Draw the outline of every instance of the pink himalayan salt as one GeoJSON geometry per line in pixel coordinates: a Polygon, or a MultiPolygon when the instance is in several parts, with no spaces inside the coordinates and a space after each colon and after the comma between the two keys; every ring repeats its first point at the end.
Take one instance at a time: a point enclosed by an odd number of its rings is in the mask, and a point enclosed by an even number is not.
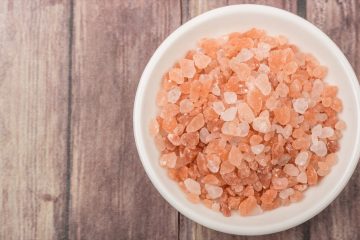
{"type": "Polygon", "coordinates": [[[216,199],[220,197],[223,193],[223,189],[220,187],[213,185],[209,184],[205,184],[205,190],[207,191],[207,195],[209,199],[216,199]]]}
{"type": "Polygon", "coordinates": [[[281,190],[286,188],[288,185],[288,179],[285,177],[273,177],[272,180],[273,188],[277,190],[281,190]]]}
{"type": "Polygon", "coordinates": [[[172,153],[164,154],[162,155],[160,159],[160,165],[163,166],[167,166],[169,168],[175,168],[176,164],[177,158],[176,154],[174,152],[170,152],[172,153]]]}
{"type": "Polygon", "coordinates": [[[317,141],[310,146],[310,150],[316,154],[317,156],[324,157],[327,153],[327,149],[326,145],[323,141],[319,140],[320,141],[317,141]]]}
{"type": "Polygon", "coordinates": [[[295,111],[296,112],[302,114],[304,114],[308,108],[308,101],[304,98],[300,98],[293,100],[293,107],[295,111]]]}
{"type": "Polygon", "coordinates": [[[344,121],[340,120],[335,124],[335,129],[338,130],[344,130],[346,127],[346,125],[344,121]]]}
{"type": "Polygon", "coordinates": [[[254,82],[255,86],[259,89],[262,94],[266,96],[270,94],[271,90],[271,85],[269,81],[268,76],[265,74],[260,74],[255,78],[254,82]]]}
{"type": "Polygon", "coordinates": [[[288,189],[285,189],[279,192],[279,197],[282,199],[287,199],[292,195],[295,193],[294,189],[290,188],[286,188],[288,189]]]}
{"type": "Polygon", "coordinates": [[[289,92],[289,88],[286,84],[281,82],[282,83],[279,83],[275,90],[276,94],[279,94],[277,95],[281,97],[285,97],[287,96],[289,92]]]}
{"type": "Polygon", "coordinates": [[[270,131],[271,129],[271,125],[269,119],[264,117],[258,117],[253,120],[252,126],[254,129],[255,130],[261,133],[266,133],[270,131]]]}
{"type": "Polygon", "coordinates": [[[249,131],[249,125],[246,123],[245,122],[239,123],[233,121],[231,122],[224,122],[224,123],[221,129],[222,133],[227,135],[232,136],[244,137],[248,135],[249,131]]]}
{"type": "Polygon", "coordinates": [[[219,115],[224,111],[225,111],[225,107],[223,103],[224,102],[218,101],[217,102],[213,102],[212,107],[215,112],[219,115]]]}
{"type": "Polygon", "coordinates": [[[214,154],[210,155],[207,159],[207,166],[210,172],[215,173],[217,173],[219,170],[220,165],[221,161],[219,157],[220,156],[218,156],[214,154]]]}
{"type": "Polygon", "coordinates": [[[180,101],[179,108],[180,113],[184,113],[182,114],[188,113],[192,111],[194,107],[194,105],[192,101],[188,99],[184,99],[180,101]]]}
{"type": "Polygon", "coordinates": [[[196,67],[200,68],[198,69],[203,69],[207,67],[211,61],[211,58],[208,56],[200,52],[197,52],[197,53],[193,55],[194,62],[196,67]]]}
{"type": "Polygon", "coordinates": [[[298,176],[296,178],[297,181],[301,183],[306,184],[307,182],[307,174],[304,172],[300,172],[298,176]]]}
{"type": "Polygon", "coordinates": [[[168,140],[175,146],[179,146],[181,144],[181,140],[180,136],[171,133],[167,135],[168,140]]]}
{"type": "Polygon", "coordinates": [[[243,48],[236,57],[235,56],[236,61],[240,63],[245,62],[251,59],[254,55],[249,49],[245,48],[243,48]]]}
{"type": "Polygon", "coordinates": [[[210,134],[207,128],[201,128],[199,132],[200,141],[204,143],[208,143],[209,141],[208,137],[209,137],[210,134]]]}
{"type": "Polygon", "coordinates": [[[237,104],[238,112],[238,116],[240,120],[245,122],[250,123],[254,120],[255,116],[253,111],[252,110],[246,102],[240,102],[237,104]]]}
{"type": "Polygon", "coordinates": [[[233,166],[229,161],[226,161],[222,162],[222,163],[220,167],[220,174],[223,174],[221,175],[233,172],[235,168],[234,164],[233,166]]]}
{"type": "Polygon", "coordinates": [[[227,122],[232,121],[235,119],[237,111],[237,108],[235,107],[231,107],[227,109],[221,113],[221,119],[227,122]]]}
{"type": "Polygon", "coordinates": [[[333,128],[329,127],[323,127],[321,133],[320,138],[328,138],[334,135],[335,132],[333,128]]]}
{"type": "Polygon", "coordinates": [[[169,79],[172,81],[176,82],[178,84],[182,84],[184,82],[184,78],[182,74],[182,70],[179,68],[172,68],[169,72],[169,79]]]}
{"type": "Polygon", "coordinates": [[[211,90],[211,93],[216,96],[220,96],[221,95],[221,91],[218,85],[219,84],[214,84],[211,90]]]}
{"type": "Polygon", "coordinates": [[[241,167],[240,166],[242,162],[243,156],[239,148],[235,146],[232,146],[229,153],[228,157],[228,161],[233,165],[237,167],[241,167]]]}
{"type": "Polygon", "coordinates": [[[153,137],[156,136],[159,132],[159,124],[156,119],[153,119],[150,123],[149,127],[149,131],[152,137],[153,135],[153,137]]]}
{"type": "Polygon", "coordinates": [[[309,157],[309,153],[307,151],[303,151],[299,153],[298,154],[295,159],[295,164],[299,166],[305,166],[307,163],[309,157]]]}
{"type": "Polygon", "coordinates": [[[283,169],[283,170],[287,175],[296,177],[297,176],[299,175],[299,170],[295,165],[291,164],[286,164],[283,169]]]}
{"type": "Polygon", "coordinates": [[[170,89],[167,94],[167,98],[168,102],[172,103],[176,103],[180,97],[181,93],[180,89],[179,87],[175,87],[171,89],[170,89]]]}
{"type": "Polygon", "coordinates": [[[204,117],[202,113],[200,113],[194,117],[187,126],[186,129],[187,132],[194,132],[198,130],[204,126],[205,122],[204,117]]]}
{"type": "Polygon", "coordinates": [[[237,96],[235,92],[224,92],[224,101],[228,104],[232,104],[236,103],[237,99],[237,96]]]}
{"type": "Polygon", "coordinates": [[[265,145],[263,144],[257,144],[259,145],[255,145],[251,146],[251,151],[255,154],[257,155],[263,152],[265,147],[265,145]]]}
{"type": "Polygon", "coordinates": [[[269,54],[269,50],[271,49],[270,45],[266,43],[260,42],[257,48],[253,48],[252,50],[255,56],[254,57],[258,60],[260,61],[264,59],[265,58],[267,58],[269,54]]]}
{"type": "Polygon", "coordinates": [[[266,74],[270,72],[270,69],[268,65],[262,63],[259,65],[258,72],[261,73],[266,74]]]}
{"type": "Polygon", "coordinates": [[[198,195],[202,194],[201,193],[201,188],[200,184],[196,181],[190,178],[188,178],[184,180],[184,185],[185,183],[186,190],[193,194],[198,195]]]}
{"type": "Polygon", "coordinates": [[[245,216],[251,215],[253,211],[257,208],[257,201],[255,197],[254,196],[250,196],[244,200],[240,203],[239,208],[240,215],[245,216]]]}
{"type": "Polygon", "coordinates": [[[187,59],[183,59],[179,61],[180,67],[182,71],[182,75],[185,77],[189,78],[193,78],[194,74],[195,76],[196,70],[194,65],[194,61],[187,59]]]}

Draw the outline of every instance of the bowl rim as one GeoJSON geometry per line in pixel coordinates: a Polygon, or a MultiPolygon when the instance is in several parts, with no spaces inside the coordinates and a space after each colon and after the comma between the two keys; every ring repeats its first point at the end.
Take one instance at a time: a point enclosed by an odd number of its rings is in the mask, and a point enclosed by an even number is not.
{"type": "MultiPolygon", "coordinates": [[[[192,27],[217,16],[225,15],[231,12],[244,11],[246,10],[260,12],[267,12],[271,10],[272,14],[281,15],[298,24],[302,24],[323,41],[339,57],[339,61],[344,69],[353,88],[354,95],[356,99],[356,109],[359,114],[360,110],[360,87],[354,71],[346,57],[337,45],[324,33],[314,25],[305,19],[285,10],[265,5],[251,4],[240,4],[238,5],[231,5],[214,9],[197,16],[188,21],[179,27],[164,40],[156,50],[145,67],[139,82],[136,93],[133,111],[133,128],[136,146],[141,161],[146,173],[155,187],[165,200],[173,207],[188,218],[206,227],[225,233],[241,235],[263,235],[283,231],[303,223],[316,215],[326,208],[340,193],[344,188],[353,174],[359,160],[360,154],[360,148],[354,149],[351,160],[349,162],[345,172],[328,195],[312,207],[303,211],[300,215],[290,218],[284,223],[274,223],[260,228],[246,226],[246,228],[239,226],[235,229],[231,226],[207,219],[200,215],[193,212],[187,207],[180,202],[183,202],[170,194],[163,186],[155,171],[147,160],[148,158],[143,148],[144,144],[144,139],[142,135],[140,124],[140,118],[146,82],[150,73],[153,71],[156,64],[160,59],[162,55],[172,44],[176,39],[192,27]]],[[[354,146],[360,146],[360,134],[357,132],[354,146]]]]}

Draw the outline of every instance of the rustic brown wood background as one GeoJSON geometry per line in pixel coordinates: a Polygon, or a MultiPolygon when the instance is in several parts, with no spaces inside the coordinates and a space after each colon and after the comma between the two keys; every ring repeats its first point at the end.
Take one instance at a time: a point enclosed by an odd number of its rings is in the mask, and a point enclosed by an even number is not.
{"type": "Polygon", "coordinates": [[[164,38],[184,22],[205,11],[228,4],[253,3],[270,5],[285,9],[306,18],[327,33],[343,50],[357,73],[360,74],[360,2],[356,0],[283,1],[279,0],[242,1],[224,0],[69,0],[0,0],[0,239],[8,240],[59,239],[92,239],[96,240],[119,239],[177,239],[181,240],[222,239],[312,239],[316,240],[341,239],[360,240],[360,174],[359,166],[344,191],[326,210],[306,223],[284,232],[261,237],[243,237],[224,234],[203,227],[182,216],[164,200],[150,183],[139,161],[132,132],[132,110],[136,88],[142,71],[151,55],[164,38]]]}

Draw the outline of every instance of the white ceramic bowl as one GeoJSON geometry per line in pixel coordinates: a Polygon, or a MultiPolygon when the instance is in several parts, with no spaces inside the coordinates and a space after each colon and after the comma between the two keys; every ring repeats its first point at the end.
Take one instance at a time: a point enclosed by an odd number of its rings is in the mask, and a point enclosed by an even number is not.
{"type": "Polygon", "coordinates": [[[295,226],[302,223],[316,215],[326,207],[338,196],[349,180],[358,162],[360,149],[359,117],[360,109],[360,89],[357,79],[351,66],[343,54],[330,38],[309,22],[289,12],[272,7],[257,5],[235,5],[212,10],[192,19],[173,32],[160,46],[151,58],[144,71],[140,80],[135,99],[133,120],[136,144],[144,169],[154,185],[164,198],[181,213],[196,222],[209,228],[228,233],[243,235],[258,235],[278,232],[295,226]],[[281,34],[288,37],[289,41],[299,46],[302,51],[313,53],[318,60],[330,70],[325,81],[339,86],[339,96],[343,101],[344,109],[340,117],[347,122],[347,128],[340,143],[339,160],[328,175],[317,186],[309,188],[305,193],[304,199],[300,202],[255,216],[243,217],[236,213],[229,217],[225,217],[220,213],[208,209],[202,204],[193,204],[188,201],[175,182],[169,179],[164,169],[160,167],[158,162],[159,154],[148,131],[149,122],[156,116],[155,96],[160,87],[161,77],[168,69],[190,49],[195,47],[197,41],[202,38],[219,36],[233,32],[247,30],[253,27],[265,29],[271,35],[281,34]]]}

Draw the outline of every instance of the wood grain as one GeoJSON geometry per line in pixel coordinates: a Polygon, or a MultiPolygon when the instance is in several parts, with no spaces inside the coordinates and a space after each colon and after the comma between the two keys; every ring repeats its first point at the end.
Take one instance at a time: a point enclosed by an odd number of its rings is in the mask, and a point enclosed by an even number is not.
{"type": "MultiPolygon", "coordinates": [[[[360,73],[360,67],[358,59],[359,53],[360,27],[359,23],[360,15],[358,15],[360,8],[359,2],[355,0],[349,1],[307,1],[307,16],[309,20],[320,28],[332,38],[345,54],[357,73],[360,73]]],[[[360,201],[360,167],[359,165],[347,186],[336,200],[327,208],[321,213],[315,217],[310,222],[310,230],[309,232],[311,239],[327,240],[330,239],[360,239],[360,233],[357,226],[360,226],[360,208],[358,204],[360,201]]]]}
{"type": "Polygon", "coordinates": [[[66,204],[67,138],[68,95],[69,33],[69,1],[52,1],[48,0],[18,1],[2,0],[0,4],[0,130],[0,187],[0,239],[14,240],[25,239],[64,239],[66,235],[66,204]]]}
{"type": "Polygon", "coordinates": [[[180,24],[180,5],[178,1],[94,1],[76,0],[74,7],[74,44],[72,84],[72,157],[70,234],[70,239],[176,239],[178,234],[177,213],[157,192],[150,183],[139,161],[132,132],[132,108],[137,84],[146,62],[163,39],[180,24]]]}

